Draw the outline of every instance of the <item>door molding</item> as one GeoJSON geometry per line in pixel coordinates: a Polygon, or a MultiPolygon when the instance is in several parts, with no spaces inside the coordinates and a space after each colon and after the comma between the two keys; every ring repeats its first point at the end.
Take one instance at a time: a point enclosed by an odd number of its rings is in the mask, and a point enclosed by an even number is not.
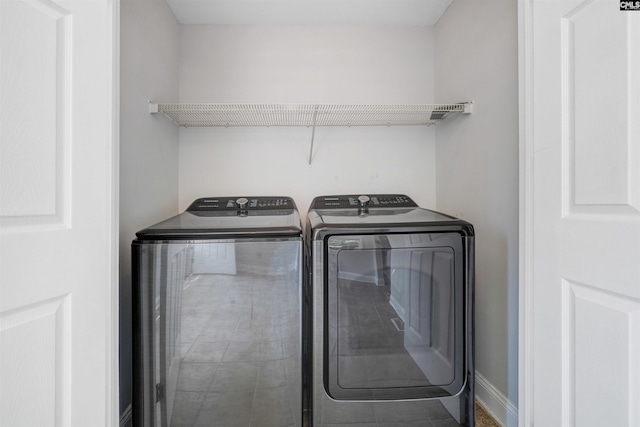
{"type": "Polygon", "coordinates": [[[111,143],[110,157],[111,175],[108,179],[111,187],[106,190],[110,206],[110,213],[108,217],[110,224],[108,225],[110,246],[109,251],[111,257],[108,278],[110,285],[110,293],[106,297],[108,306],[107,310],[110,314],[107,327],[108,328],[106,348],[107,374],[106,383],[108,387],[106,391],[106,426],[120,425],[119,397],[119,256],[119,175],[120,93],[120,0],[108,0],[107,4],[109,20],[108,26],[111,30],[111,59],[112,71],[110,104],[111,118],[111,134],[106,137],[111,143]]]}
{"type": "Polygon", "coordinates": [[[533,426],[532,412],[533,406],[532,358],[533,352],[533,309],[532,305],[533,281],[532,273],[533,255],[533,167],[534,158],[533,147],[533,33],[533,0],[518,0],[518,59],[519,81],[519,234],[519,347],[518,392],[518,426],[533,426]]]}

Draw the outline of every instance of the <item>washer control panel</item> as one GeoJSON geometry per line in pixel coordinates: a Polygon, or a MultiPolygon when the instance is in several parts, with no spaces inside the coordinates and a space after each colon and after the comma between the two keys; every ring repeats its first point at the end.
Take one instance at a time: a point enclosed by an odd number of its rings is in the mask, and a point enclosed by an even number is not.
{"type": "Polygon", "coordinates": [[[334,209],[357,208],[412,208],[418,206],[412,199],[405,195],[385,194],[383,195],[349,195],[327,196],[318,197],[314,199],[311,205],[311,209],[334,209]]]}
{"type": "Polygon", "coordinates": [[[188,212],[217,211],[251,211],[274,210],[291,210],[296,208],[294,201],[288,197],[206,197],[195,200],[187,209],[188,212]]]}

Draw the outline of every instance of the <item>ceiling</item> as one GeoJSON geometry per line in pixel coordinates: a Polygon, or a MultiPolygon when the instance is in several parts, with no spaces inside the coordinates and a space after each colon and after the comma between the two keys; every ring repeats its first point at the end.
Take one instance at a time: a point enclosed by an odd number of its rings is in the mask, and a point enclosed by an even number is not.
{"type": "Polygon", "coordinates": [[[453,0],[166,0],[178,20],[182,24],[216,24],[221,25],[230,24],[295,25],[405,25],[430,26],[435,24],[453,0]]]}

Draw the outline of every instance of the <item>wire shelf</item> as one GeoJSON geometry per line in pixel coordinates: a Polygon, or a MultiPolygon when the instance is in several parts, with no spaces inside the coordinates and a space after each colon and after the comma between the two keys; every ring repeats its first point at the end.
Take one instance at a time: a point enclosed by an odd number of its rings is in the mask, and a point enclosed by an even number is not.
{"type": "Polygon", "coordinates": [[[150,112],[155,113],[160,112],[180,126],[189,127],[282,126],[381,126],[432,125],[455,113],[471,113],[471,103],[440,104],[385,105],[345,104],[230,104],[194,103],[150,103],[150,112]]]}

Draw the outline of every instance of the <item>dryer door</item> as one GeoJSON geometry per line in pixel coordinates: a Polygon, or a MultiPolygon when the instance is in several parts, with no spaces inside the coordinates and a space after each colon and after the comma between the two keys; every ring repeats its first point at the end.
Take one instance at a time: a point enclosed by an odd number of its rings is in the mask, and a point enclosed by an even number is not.
{"type": "Polygon", "coordinates": [[[443,233],[368,235],[334,235],[327,238],[327,252],[328,268],[325,285],[325,336],[326,342],[324,358],[327,371],[325,386],[327,392],[332,398],[340,400],[378,400],[440,397],[456,395],[463,389],[466,380],[465,353],[465,290],[463,240],[459,233],[443,233]]]}

